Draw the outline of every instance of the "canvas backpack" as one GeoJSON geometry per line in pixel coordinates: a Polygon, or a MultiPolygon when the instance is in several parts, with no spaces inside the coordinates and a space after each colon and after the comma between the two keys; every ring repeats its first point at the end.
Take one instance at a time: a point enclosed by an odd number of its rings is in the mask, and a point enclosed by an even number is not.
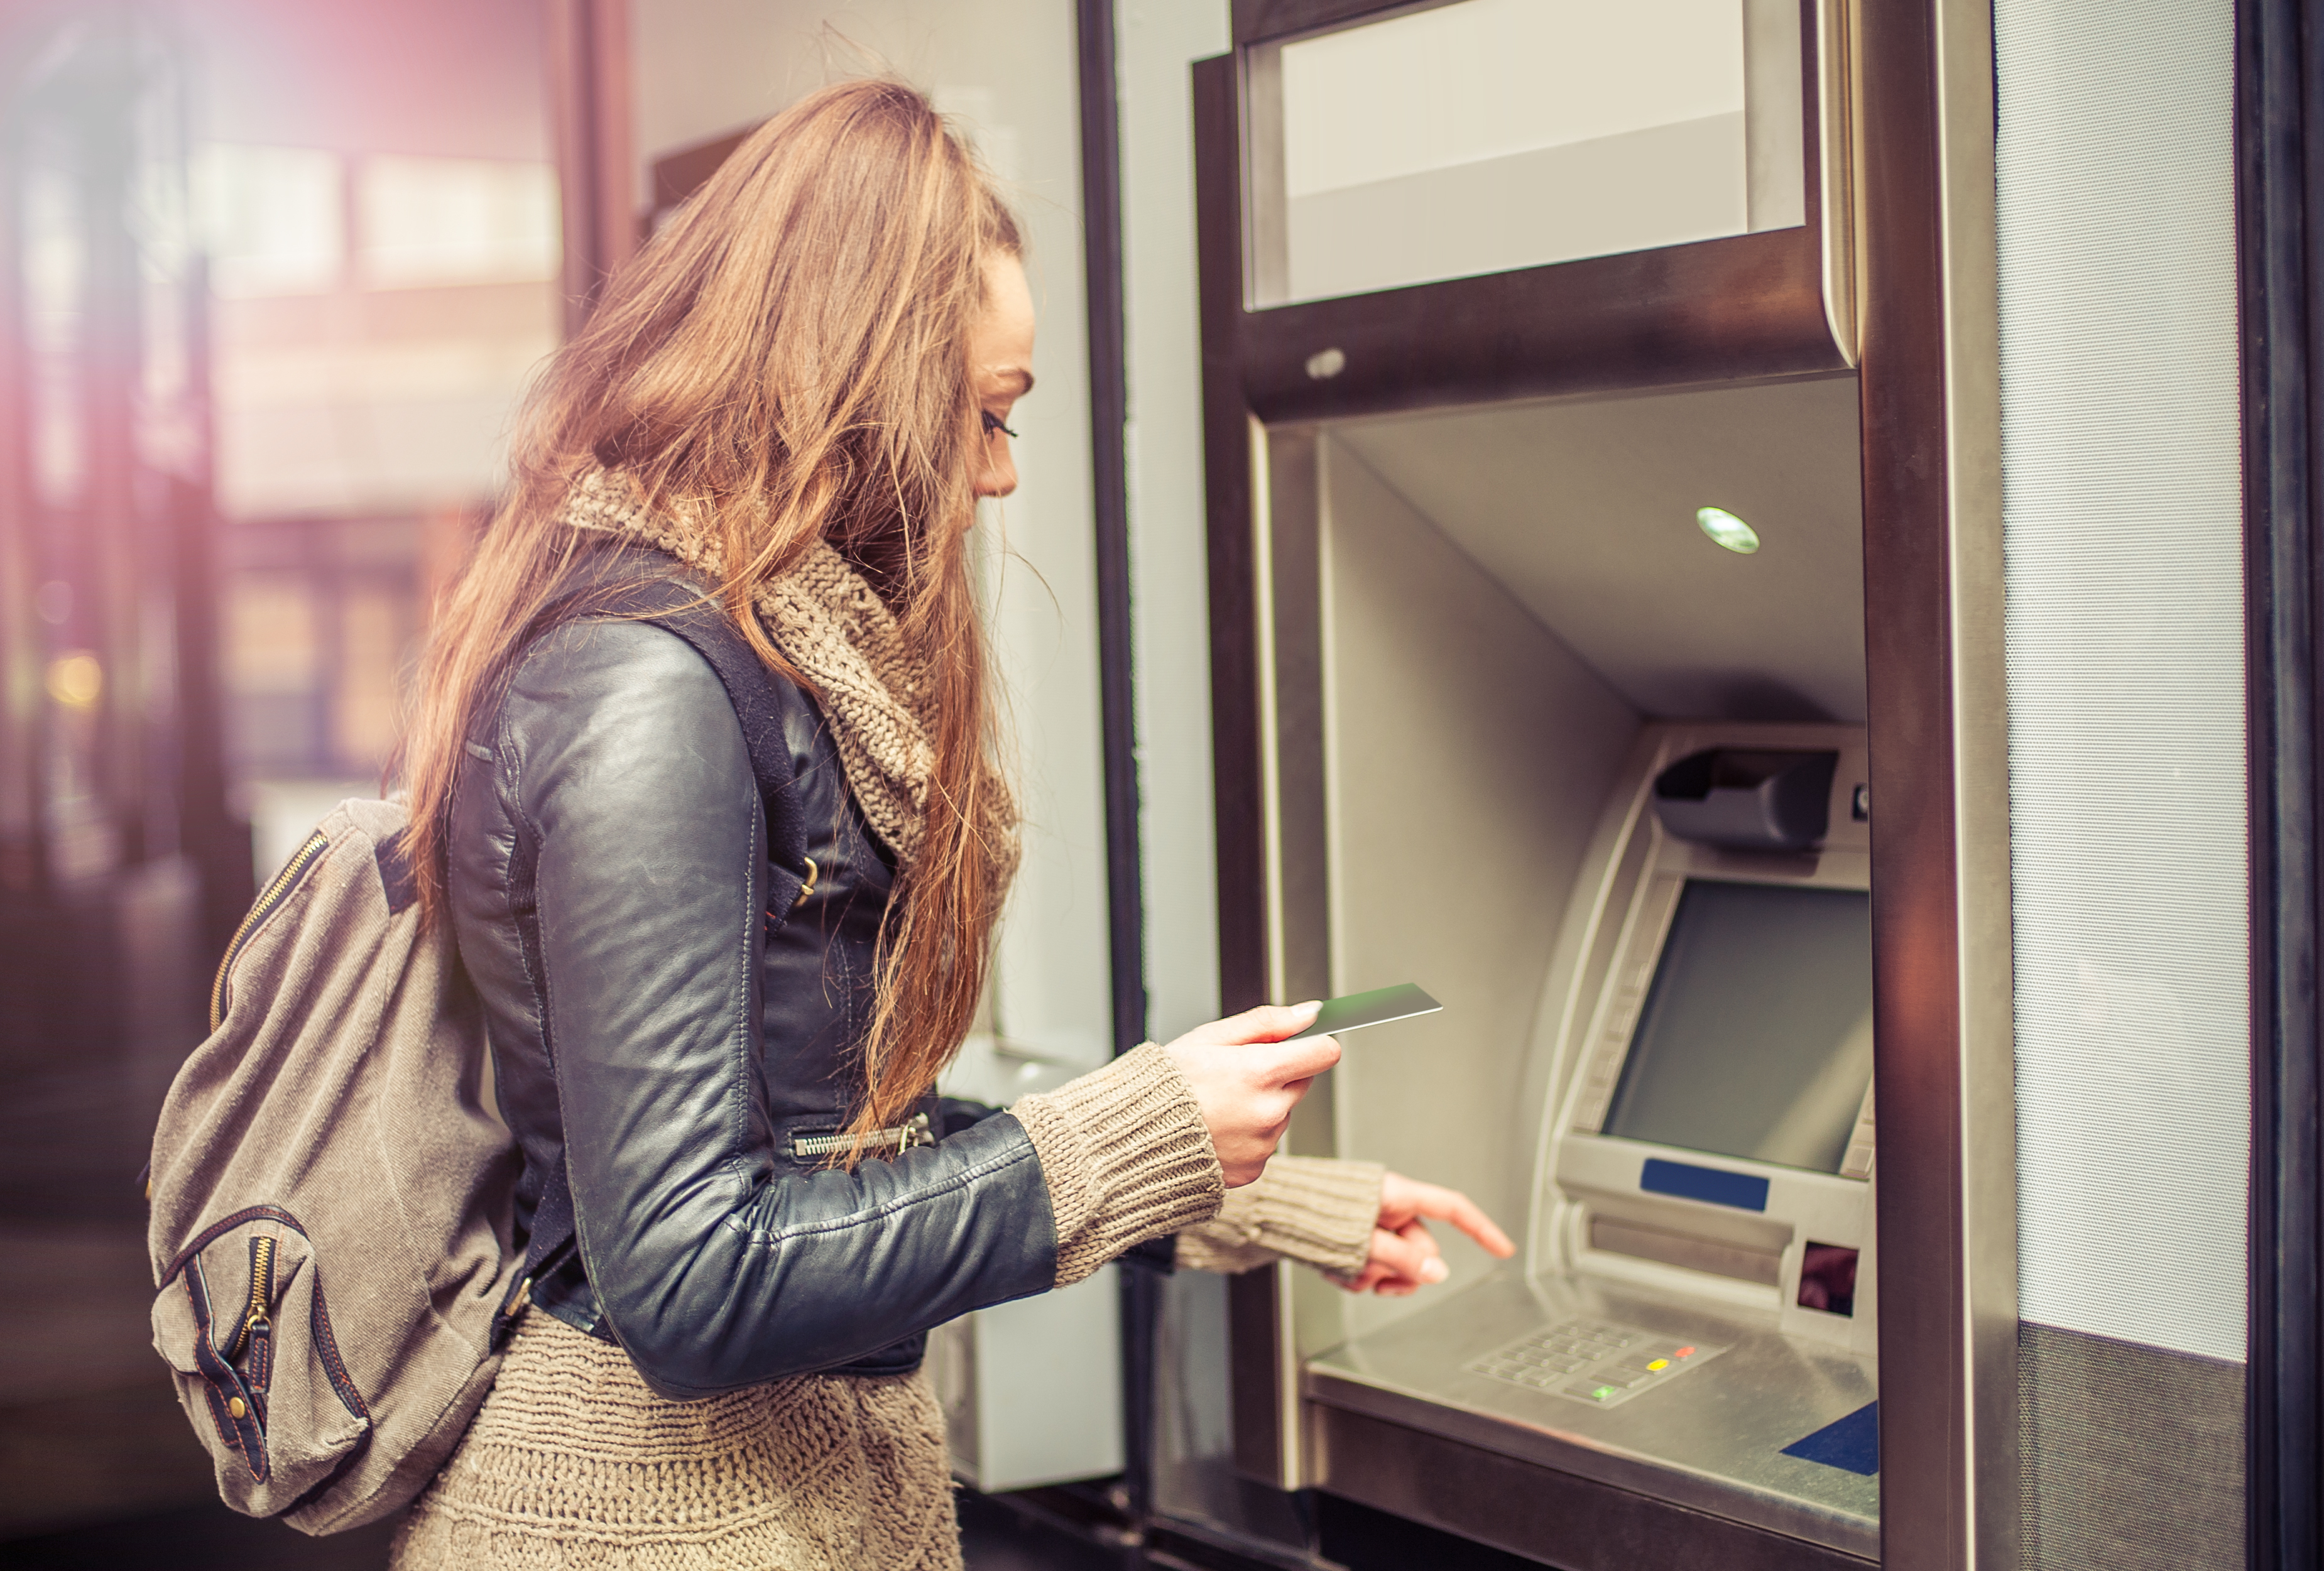
{"type": "MultiPolygon", "coordinates": [[[[188,1419],[211,1455],[220,1495],[233,1508],[321,1535],[376,1520],[417,1496],[441,1466],[491,1386],[509,1332],[536,1280],[562,1264],[575,1246],[571,1199],[562,1166],[549,1176],[522,1250],[512,1239],[519,1150],[496,1110],[483,1010],[443,924],[423,931],[404,843],[402,803],[356,800],[332,809],[255,903],[219,965],[210,1003],[211,1033],[184,1064],[166,1099],[152,1147],[148,1244],[157,1290],[152,1328],[188,1419]]],[[[769,913],[779,922],[811,874],[776,692],[768,672],[719,611],[695,586],[659,575],[592,599],[589,609],[627,614],[678,633],[711,663],[734,704],[770,816],[769,913]]]]}

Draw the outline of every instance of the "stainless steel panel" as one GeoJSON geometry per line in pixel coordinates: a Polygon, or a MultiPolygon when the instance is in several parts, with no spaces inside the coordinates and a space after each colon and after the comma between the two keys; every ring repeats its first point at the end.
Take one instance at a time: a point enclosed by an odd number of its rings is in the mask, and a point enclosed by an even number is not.
{"type": "Polygon", "coordinates": [[[1784,1448],[1860,1408],[1878,1394],[1873,1358],[1789,1339],[1776,1333],[1773,1313],[1681,1302],[1578,1277],[1524,1280],[1512,1273],[1495,1277],[1430,1310],[1309,1361],[1303,1387],[1312,1400],[1867,1558],[1878,1555],[1879,1480],[1784,1455],[1784,1448]],[[1601,1408],[1523,1387],[1465,1367],[1517,1338],[1576,1316],[1617,1321],[1726,1351],[1618,1406],[1601,1408]]]}
{"type": "Polygon", "coordinates": [[[2002,1571],[2017,1564],[2015,1171],[2006,736],[2002,661],[1992,18],[1987,0],[1858,5],[1852,46],[1863,133],[1856,145],[1865,476],[1865,551],[1870,725],[1879,1196],[1885,1560],[1898,1571],[2002,1571]]]}
{"type": "Polygon", "coordinates": [[[1309,1409],[1311,1438],[1323,1490],[1573,1571],[1866,1571],[1875,1561],[1730,1520],[1631,1491],[1617,1488],[1342,1408],[1316,1405],[1309,1409]]]}

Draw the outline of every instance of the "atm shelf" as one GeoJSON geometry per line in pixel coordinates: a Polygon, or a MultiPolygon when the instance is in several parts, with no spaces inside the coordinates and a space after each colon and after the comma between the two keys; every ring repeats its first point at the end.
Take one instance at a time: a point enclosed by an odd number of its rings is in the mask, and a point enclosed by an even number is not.
{"type": "Polygon", "coordinates": [[[1783,1454],[1784,1448],[1877,1397],[1876,1360],[1780,1334],[1773,1314],[1646,1294],[1614,1283],[1572,1276],[1526,1280],[1511,1272],[1491,1278],[1436,1306],[1307,1361],[1302,1385],[1309,1400],[1863,1557],[1877,1557],[1879,1480],[1783,1454]],[[1645,1377],[1602,1401],[1562,1386],[1635,1362],[1645,1377]],[[1546,1369],[1601,1346],[1579,1371],[1547,1376],[1546,1369]],[[1654,1371],[1665,1348],[1697,1351],[1654,1371]]]}

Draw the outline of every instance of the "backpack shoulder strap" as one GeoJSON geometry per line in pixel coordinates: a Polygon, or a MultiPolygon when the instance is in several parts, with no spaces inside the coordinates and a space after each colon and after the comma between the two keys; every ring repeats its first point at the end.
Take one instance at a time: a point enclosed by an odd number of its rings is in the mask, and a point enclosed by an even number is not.
{"type": "MultiPolygon", "coordinates": [[[[641,557],[666,570],[589,596],[584,614],[625,616],[661,628],[690,645],[715,672],[737,715],[765,810],[769,858],[766,910],[769,934],[788,918],[807,881],[807,835],[776,678],[733,625],[720,604],[687,579],[668,575],[683,570],[660,552],[623,554],[632,562],[641,557]]],[[[561,1155],[545,1181],[535,1212],[523,1264],[493,1320],[492,1342],[503,1346],[536,1282],[563,1266],[578,1244],[569,1179],[561,1155]]]]}
{"type": "Polygon", "coordinates": [[[661,577],[624,588],[604,610],[656,625],[686,641],[710,665],[724,687],[740,722],[753,771],[766,806],[771,878],[766,904],[779,923],[793,906],[806,878],[807,829],[795,787],[794,767],[774,675],[733,626],[720,605],[690,583],[661,577]]]}

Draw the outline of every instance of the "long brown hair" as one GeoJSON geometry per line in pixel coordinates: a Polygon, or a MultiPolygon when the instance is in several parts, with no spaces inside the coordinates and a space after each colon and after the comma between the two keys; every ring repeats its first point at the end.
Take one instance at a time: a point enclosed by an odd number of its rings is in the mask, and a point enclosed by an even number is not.
{"type": "Polygon", "coordinates": [[[977,830],[997,764],[985,639],[964,556],[980,437],[966,343],[985,299],[984,263],[1022,249],[1018,228],[975,160],[920,93],[890,80],[862,78],[814,92],[752,133],[610,285],[586,325],[550,362],[519,420],[509,492],[441,612],[421,666],[418,700],[401,758],[420,896],[428,921],[445,920],[447,812],[465,740],[545,610],[578,538],[558,515],[570,487],[595,464],[626,472],[651,509],[701,528],[721,550],[720,604],[764,661],[796,679],[752,609],[752,587],[790,568],[821,537],[856,565],[886,600],[936,684],[933,766],[918,850],[900,875],[884,922],[862,1061],[866,1092],[851,1127],[857,1137],[901,1121],[959,1046],[984,985],[1005,853],[977,830]]]}

